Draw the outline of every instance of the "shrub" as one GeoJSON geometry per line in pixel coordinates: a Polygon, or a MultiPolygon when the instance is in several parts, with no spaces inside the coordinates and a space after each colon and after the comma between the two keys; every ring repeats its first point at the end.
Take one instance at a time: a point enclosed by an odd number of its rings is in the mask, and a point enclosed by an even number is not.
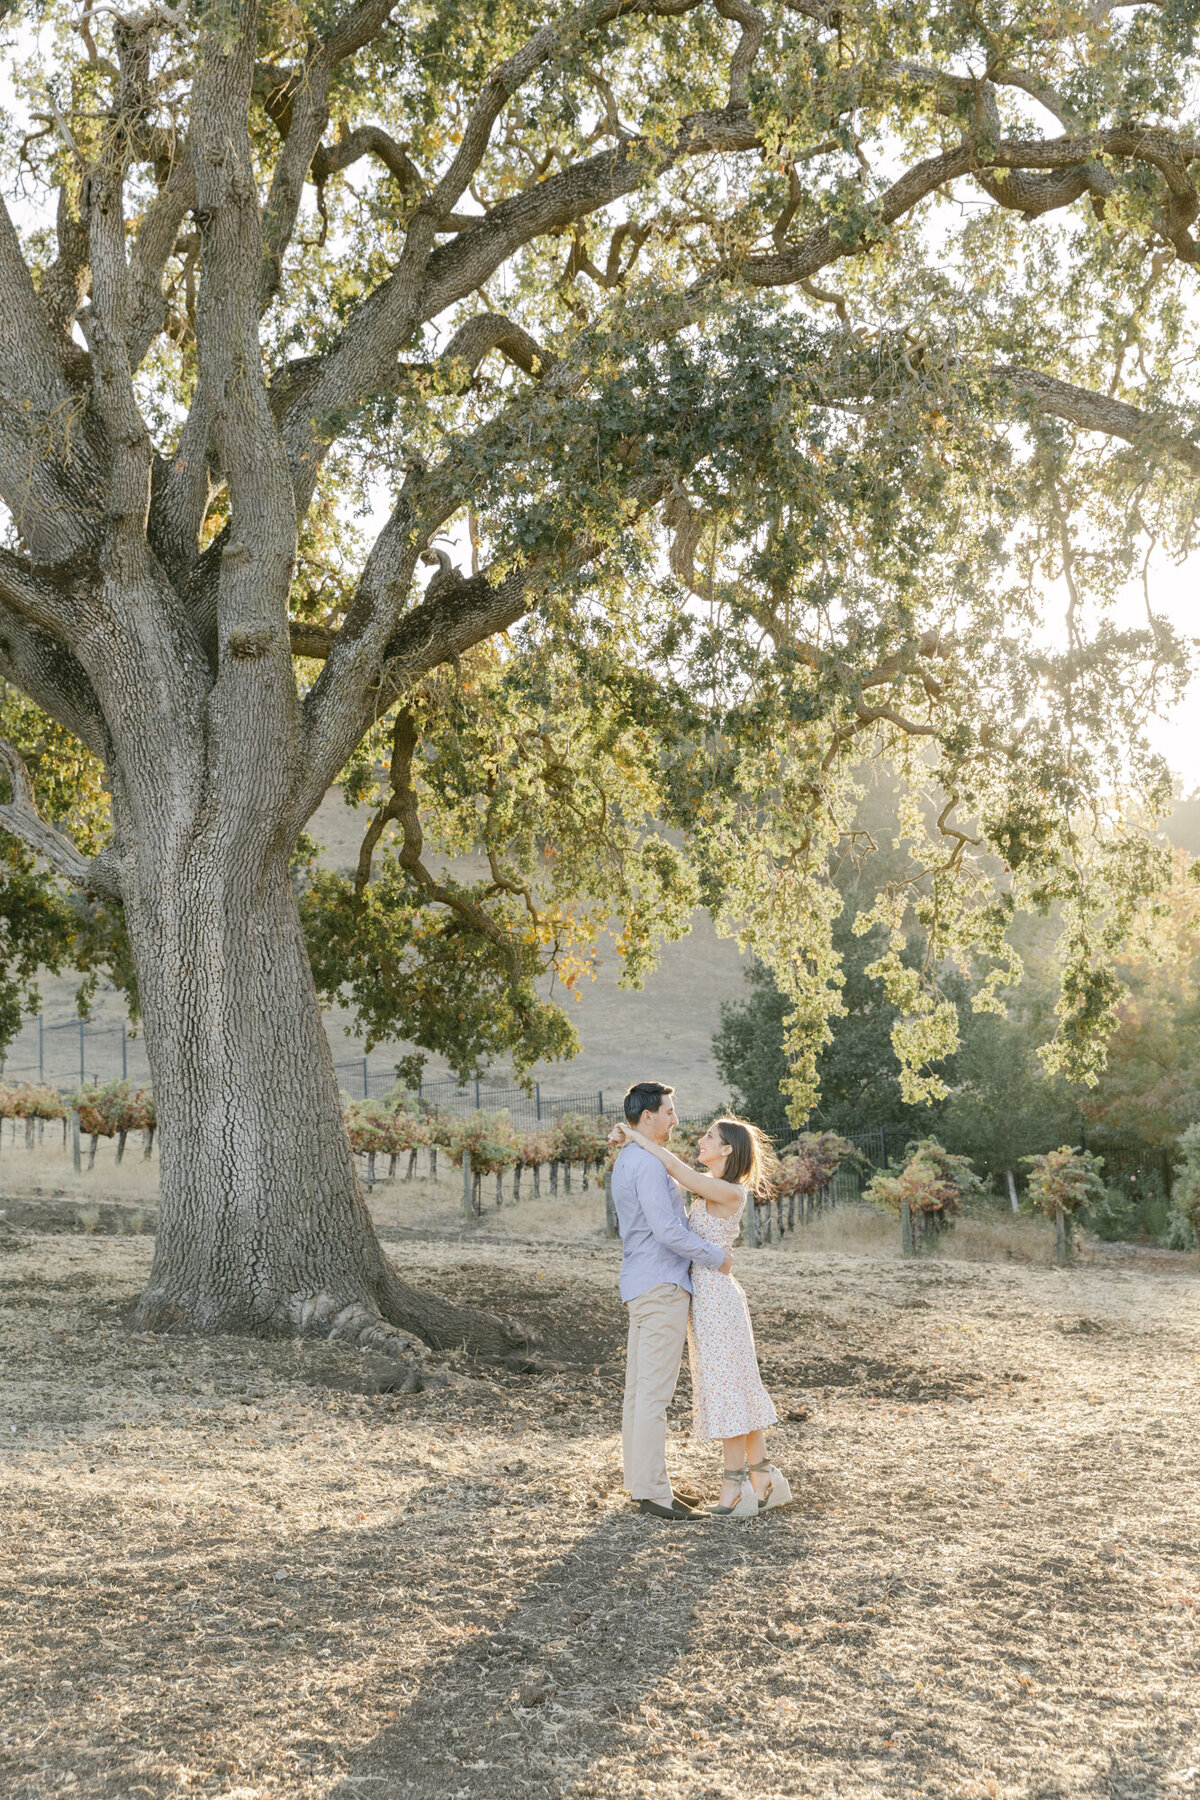
{"type": "Polygon", "coordinates": [[[61,1120],[68,1117],[71,1109],[63,1095],[56,1089],[37,1083],[23,1083],[7,1091],[12,1110],[4,1109],[4,1115],[40,1120],[61,1120]]]}
{"type": "Polygon", "coordinates": [[[603,1161],[607,1151],[607,1130],[603,1129],[598,1119],[580,1115],[563,1115],[555,1123],[551,1136],[554,1158],[566,1164],[580,1163],[586,1166],[603,1161]]]}
{"type": "Polygon", "coordinates": [[[838,1168],[845,1162],[857,1158],[859,1154],[848,1140],[833,1132],[801,1133],[781,1154],[776,1182],[777,1191],[783,1195],[820,1193],[828,1189],[838,1168]]]}
{"type": "Polygon", "coordinates": [[[1176,1165],[1172,1196],[1173,1208],[1190,1228],[1194,1237],[1200,1237],[1200,1121],[1187,1127],[1179,1136],[1178,1147],[1183,1159],[1176,1165]]]}
{"type": "Polygon", "coordinates": [[[1064,1145],[1057,1150],[1021,1159],[1031,1170],[1026,1195],[1028,1206],[1055,1220],[1057,1228],[1057,1258],[1061,1264],[1070,1260],[1075,1220],[1078,1214],[1105,1201],[1105,1191],[1101,1177],[1103,1157],[1064,1145]]]}
{"type": "Polygon", "coordinates": [[[1103,1158],[1088,1152],[1063,1146],[1056,1150],[1022,1158],[1031,1171],[1027,1186],[1027,1202],[1034,1209],[1053,1218],[1060,1210],[1068,1219],[1104,1201],[1105,1191],[1101,1176],[1103,1158]]]}
{"type": "Polygon", "coordinates": [[[679,1124],[676,1128],[667,1147],[673,1154],[692,1167],[698,1167],[698,1141],[703,1133],[691,1124],[679,1124]]]}
{"type": "Polygon", "coordinates": [[[114,1136],[118,1138],[117,1161],[122,1160],[127,1134],[138,1129],[152,1134],[156,1125],[156,1110],[152,1091],[149,1087],[126,1080],[117,1080],[104,1085],[84,1084],[69,1100],[79,1115],[81,1129],[91,1137],[88,1166],[93,1166],[99,1136],[114,1136]]]}
{"type": "Polygon", "coordinates": [[[550,1161],[554,1152],[552,1134],[547,1130],[539,1128],[531,1131],[526,1131],[517,1138],[516,1167],[523,1169],[535,1169],[550,1161]]]}
{"type": "Polygon", "coordinates": [[[1188,1218],[1176,1208],[1171,1207],[1165,1228],[1158,1239],[1163,1248],[1179,1251],[1195,1251],[1199,1245],[1196,1230],[1188,1218]]]}
{"type": "Polygon", "coordinates": [[[152,1091],[148,1087],[119,1079],[104,1085],[85,1084],[70,1099],[79,1114],[81,1129],[93,1137],[118,1135],[122,1137],[130,1131],[153,1129],[157,1121],[152,1091]]]}
{"type": "Polygon", "coordinates": [[[373,1155],[390,1151],[394,1117],[381,1101],[365,1099],[344,1104],[344,1114],[347,1131],[352,1150],[357,1154],[373,1155]]]}
{"type": "Polygon", "coordinates": [[[58,1090],[41,1084],[23,1083],[14,1085],[0,1085],[0,1118],[23,1119],[26,1125],[26,1141],[29,1148],[34,1144],[34,1123],[50,1120],[64,1120],[64,1143],[65,1139],[65,1122],[70,1112],[70,1107],[58,1090]]]}
{"type": "Polygon", "coordinates": [[[1140,1197],[1127,1187],[1108,1185],[1087,1209],[1087,1222],[1090,1230],[1104,1242],[1130,1242],[1140,1235],[1140,1197]]]}
{"type": "Polygon", "coordinates": [[[949,1227],[967,1199],[983,1194],[983,1185],[966,1157],[948,1152],[936,1139],[917,1140],[907,1147],[907,1159],[900,1171],[887,1171],[877,1174],[864,1190],[864,1199],[899,1213],[906,1200],[918,1231],[939,1232],[949,1227]]]}
{"type": "Polygon", "coordinates": [[[507,1112],[492,1114],[478,1112],[470,1117],[446,1121],[437,1140],[444,1146],[454,1166],[461,1166],[464,1151],[470,1152],[475,1174],[500,1173],[514,1165],[517,1159],[517,1138],[507,1112]]]}

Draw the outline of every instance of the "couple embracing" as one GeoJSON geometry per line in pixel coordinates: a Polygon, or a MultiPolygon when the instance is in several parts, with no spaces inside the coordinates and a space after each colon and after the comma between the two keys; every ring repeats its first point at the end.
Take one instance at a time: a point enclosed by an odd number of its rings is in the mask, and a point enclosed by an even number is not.
{"type": "Polygon", "coordinates": [[[746,1297],[732,1275],[732,1249],[747,1200],[764,1182],[767,1142],[755,1128],[737,1119],[717,1118],[696,1146],[701,1171],[690,1167],[666,1147],[678,1121],[670,1086],[650,1081],[635,1083],[624,1097],[625,1123],[616,1125],[611,1138],[623,1146],[613,1168],[612,1191],[623,1248],[620,1294],[630,1316],[622,1436],[624,1485],[642,1512],[674,1523],[711,1516],[742,1519],[792,1499],[788,1481],[766,1457],[764,1429],[778,1418],[761,1381],[746,1297]],[[687,1341],[693,1382],[694,1436],[724,1442],[724,1476],[718,1504],[702,1512],[675,1497],[666,1469],[666,1417],[687,1341]],[[681,1188],[695,1196],[688,1211],[681,1188]]]}

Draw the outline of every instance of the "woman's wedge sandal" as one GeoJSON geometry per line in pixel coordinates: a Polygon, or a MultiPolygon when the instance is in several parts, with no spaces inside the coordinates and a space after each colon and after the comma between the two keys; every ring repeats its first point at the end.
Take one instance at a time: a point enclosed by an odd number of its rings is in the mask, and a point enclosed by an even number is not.
{"type": "Polygon", "coordinates": [[[749,1466],[747,1473],[764,1475],[768,1476],[768,1487],[766,1493],[758,1502],[759,1510],[767,1510],[789,1504],[792,1500],[791,1488],[786,1478],[778,1468],[767,1460],[749,1466]]]}
{"type": "Polygon", "coordinates": [[[760,1508],[753,1489],[748,1468],[744,1467],[737,1471],[724,1470],[724,1480],[733,1483],[737,1483],[742,1488],[738,1500],[731,1506],[710,1506],[707,1510],[710,1516],[736,1518],[754,1518],[760,1508]]]}

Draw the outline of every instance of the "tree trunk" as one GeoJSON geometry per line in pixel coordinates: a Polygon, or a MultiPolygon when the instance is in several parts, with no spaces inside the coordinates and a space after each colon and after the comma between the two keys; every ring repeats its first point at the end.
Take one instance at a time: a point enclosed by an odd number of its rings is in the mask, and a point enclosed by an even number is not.
{"type": "Polygon", "coordinates": [[[153,1268],[132,1322],[140,1329],[313,1334],[340,1338],[408,1360],[423,1358],[422,1343],[438,1350],[464,1344],[485,1354],[509,1354],[528,1347],[528,1334],[492,1315],[446,1304],[403,1283],[383,1255],[360,1189],[286,863],[282,858],[251,884],[194,847],[178,868],[161,870],[153,894],[126,899],[160,1128],[161,1203],[153,1268]]]}

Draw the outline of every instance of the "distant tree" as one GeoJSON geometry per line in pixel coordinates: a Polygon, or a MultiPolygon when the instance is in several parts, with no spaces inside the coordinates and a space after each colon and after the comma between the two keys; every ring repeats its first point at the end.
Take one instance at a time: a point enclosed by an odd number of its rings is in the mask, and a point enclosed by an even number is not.
{"type": "Polygon", "coordinates": [[[1081,1099],[1088,1089],[1046,1069],[1038,1052],[1050,1032],[1057,996],[1057,973],[1045,939],[1053,937],[1054,926],[1039,931],[1036,920],[1019,938],[1025,972],[1020,988],[1006,996],[1005,1013],[975,1012],[967,999],[960,1004],[961,1046],[955,1061],[952,1091],[944,1102],[937,1130],[948,1147],[968,1154],[982,1172],[991,1177],[1008,1177],[1012,1192],[1024,1157],[1047,1151],[1081,1129],[1081,1099]]]}
{"type": "Polygon", "coordinates": [[[1082,1099],[1082,1111],[1093,1127],[1136,1134],[1150,1143],[1169,1146],[1200,1114],[1200,864],[1182,850],[1173,852],[1170,884],[1140,919],[1136,942],[1119,966],[1128,988],[1118,1005],[1118,1021],[1097,1086],[1082,1099]]]}
{"type": "MultiPolygon", "coordinates": [[[[920,1135],[935,1130],[949,1149],[968,1155],[991,1177],[1019,1170],[1022,1157],[1051,1148],[1080,1126],[1083,1088],[1045,1070],[1037,1052],[1051,1031],[1059,986],[1051,948],[1055,927],[1034,921],[1017,935],[1026,971],[1020,989],[1008,996],[1005,1014],[973,1011],[971,985],[953,970],[940,973],[941,990],[956,1004],[959,1046],[952,1056],[930,1065],[949,1091],[920,1105],[904,1101],[892,1035],[900,1014],[877,977],[867,973],[878,958],[882,933],[878,928],[860,937],[851,928],[857,907],[870,901],[865,876],[880,872],[871,866],[841,884],[845,908],[832,927],[844,977],[840,1011],[830,1020],[830,1039],[816,1063],[820,1094],[811,1114],[812,1125],[845,1133],[883,1124],[920,1135]]],[[[746,970],[746,998],[723,1004],[713,1055],[736,1104],[758,1120],[782,1123],[787,999],[768,967],[753,961],[746,970]]],[[[920,962],[925,944],[915,932],[904,953],[911,966],[920,962]]],[[[877,817],[873,828],[886,835],[877,817]]]]}
{"type": "MultiPolygon", "coordinates": [[[[881,953],[886,936],[880,928],[860,937],[851,930],[852,914],[842,913],[832,926],[832,941],[841,963],[840,1012],[830,1020],[830,1040],[821,1050],[816,1062],[817,1099],[810,1116],[813,1127],[838,1132],[862,1130],[883,1123],[917,1131],[940,1119],[948,1103],[937,1099],[913,1105],[903,1099],[892,1032],[901,1012],[888,998],[881,982],[865,973],[881,953]]],[[[754,958],[745,971],[746,997],[721,1004],[719,1027],[713,1038],[714,1060],[737,1108],[774,1129],[786,1129],[786,1083],[789,1071],[784,1023],[792,1005],[769,967],[754,958]]],[[[950,1077],[962,1051],[930,1064],[931,1073],[950,1077]]]]}

